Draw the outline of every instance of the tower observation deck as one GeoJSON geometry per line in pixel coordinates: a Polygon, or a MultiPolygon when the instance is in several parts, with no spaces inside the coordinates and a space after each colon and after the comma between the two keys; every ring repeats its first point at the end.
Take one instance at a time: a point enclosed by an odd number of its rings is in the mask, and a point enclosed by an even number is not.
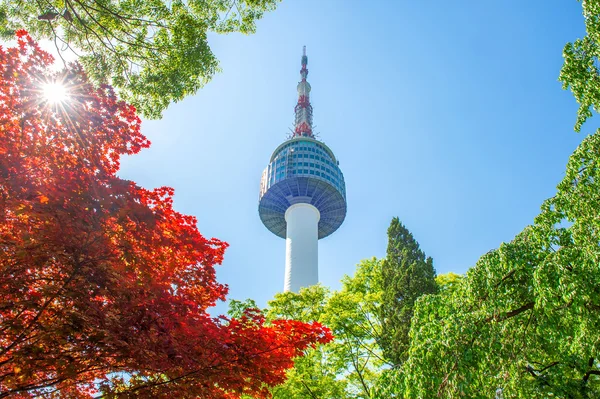
{"type": "Polygon", "coordinates": [[[276,148],[262,175],[259,198],[259,215],[264,225],[274,234],[286,239],[286,258],[284,290],[296,292],[301,288],[318,283],[318,239],[326,237],[336,231],[345,219],[347,207],[344,177],[334,154],[326,145],[313,136],[312,107],[310,103],[310,85],[306,80],[308,72],[306,51],[304,47],[301,63],[301,80],[298,84],[298,102],[295,108],[295,127],[292,137],[276,148]]]}

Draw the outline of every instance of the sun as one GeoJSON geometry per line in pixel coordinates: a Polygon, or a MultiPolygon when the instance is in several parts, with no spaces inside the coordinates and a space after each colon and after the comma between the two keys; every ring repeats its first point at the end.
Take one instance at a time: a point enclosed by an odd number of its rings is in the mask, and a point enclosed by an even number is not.
{"type": "Polygon", "coordinates": [[[43,95],[46,101],[50,102],[55,104],[64,102],[68,97],[68,93],[66,87],[62,84],[58,82],[50,82],[43,85],[43,95]]]}

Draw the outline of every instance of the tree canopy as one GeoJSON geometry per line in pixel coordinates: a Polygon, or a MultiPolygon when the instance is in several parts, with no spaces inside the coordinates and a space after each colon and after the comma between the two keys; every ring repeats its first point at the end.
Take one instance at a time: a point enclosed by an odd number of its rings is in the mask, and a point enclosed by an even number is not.
{"type": "MultiPolygon", "coordinates": [[[[600,232],[600,129],[584,139],[569,159],[564,177],[557,187],[557,193],[542,204],[541,211],[534,221],[512,240],[485,254],[463,277],[443,286],[438,294],[423,297],[417,301],[410,336],[409,357],[400,369],[385,373],[377,397],[428,398],[491,398],[500,388],[505,398],[550,398],[579,399],[600,397],[600,232]]],[[[598,56],[600,52],[600,1],[583,1],[587,35],[565,46],[563,67],[560,76],[565,88],[570,88],[580,105],[574,130],[580,131],[585,121],[600,109],[598,56]]]]}
{"type": "Polygon", "coordinates": [[[595,398],[600,396],[600,278],[600,230],[598,194],[600,190],[600,134],[596,133],[586,138],[570,158],[565,177],[558,187],[557,195],[544,202],[541,213],[534,222],[513,240],[484,255],[454,289],[420,299],[417,303],[411,331],[411,346],[408,360],[397,374],[392,390],[408,398],[465,397],[491,397],[498,387],[503,388],[505,398],[595,398]]]}
{"type": "Polygon", "coordinates": [[[92,83],[113,85],[122,99],[134,105],[139,112],[146,117],[157,118],[169,104],[192,94],[209,81],[218,69],[218,62],[208,45],[207,36],[210,32],[223,33],[253,33],[256,27],[255,22],[267,11],[275,9],[278,0],[119,0],[33,0],[29,1],[11,0],[1,0],[0,5],[0,36],[11,39],[17,29],[26,29],[35,39],[48,39],[54,41],[58,54],[75,53],[92,83]]]}
{"type": "Polygon", "coordinates": [[[148,190],[116,176],[121,155],[136,153],[150,144],[140,131],[140,121],[131,105],[117,99],[110,86],[93,87],[78,66],[56,73],[49,72],[51,58],[24,32],[18,32],[18,47],[0,50],[0,397],[89,398],[93,397],[212,398],[236,398],[245,393],[267,398],[268,387],[285,381],[285,370],[293,365],[292,359],[311,346],[331,340],[330,331],[317,323],[304,323],[292,320],[272,320],[267,327],[264,316],[256,311],[245,311],[236,318],[211,318],[206,309],[225,297],[228,288],[215,280],[215,266],[221,262],[227,244],[217,239],[206,239],[198,231],[195,218],[173,210],[173,189],[166,187],[148,190]],[[64,102],[51,103],[41,96],[45,84],[60,82],[69,94],[64,102]]]}
{"type": "MultiPolygon", "coordinates": [[[[294,367],[287,372],[287,381],[270,389],[274,399],[313,399],[330,398],[345,399],[372,398],[376,385],[385,362],[377,341],[381,331],[378,314],[381,292],[381,261],[374,258],[360,262],[353,277],[344,276],[340,291],[332,291],[320,285],[303,288],[298,294],[290,292],[277,294],[265,311],[268,320],[293,319],[308,322],[316,321],[330,328],[336,338],[330,343],[305,350],[305,356],[294,359],[294,367]]],[[[240,302],[233,301],[233,315],[238,314],[244,306],[240,306],[240,302]]]]}

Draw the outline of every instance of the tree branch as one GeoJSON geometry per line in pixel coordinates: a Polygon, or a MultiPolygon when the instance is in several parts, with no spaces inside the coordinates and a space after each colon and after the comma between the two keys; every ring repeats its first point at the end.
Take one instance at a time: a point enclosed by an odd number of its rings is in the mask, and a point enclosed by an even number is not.
{"type": "Polygon", "coordinates": [[[526,311],[534,308],[535,302],[531,301],[533,302],[529,302],[522,306],[518,308],[508,312],[502,316],[493,316],[489,317],[484,321],[487,322],[493,321],[500,322],[509,319],[518,315],[526,311]]]}

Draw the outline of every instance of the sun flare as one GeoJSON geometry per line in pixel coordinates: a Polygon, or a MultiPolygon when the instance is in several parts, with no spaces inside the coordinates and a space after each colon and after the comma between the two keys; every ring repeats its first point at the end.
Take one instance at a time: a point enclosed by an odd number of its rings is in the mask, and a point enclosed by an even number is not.
{"type": "Polygon", "coordinates": [[[58,82],[50,82],[43,85],[43,95],[46,100],[51,103],[59,103],[63,102],[67,99],[68,95],[66,87],[62,84],[58,82]]]}

